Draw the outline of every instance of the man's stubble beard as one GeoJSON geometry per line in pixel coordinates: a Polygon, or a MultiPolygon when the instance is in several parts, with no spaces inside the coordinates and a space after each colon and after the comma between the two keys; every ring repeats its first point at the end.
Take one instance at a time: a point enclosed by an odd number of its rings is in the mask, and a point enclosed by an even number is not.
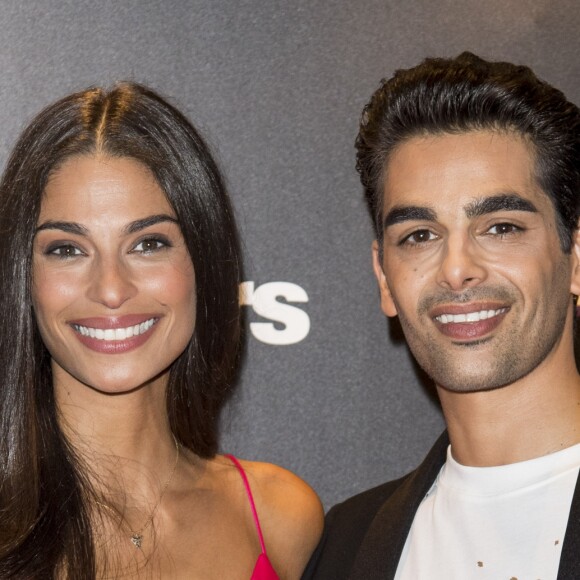
{"type": "MultiPolygon", "coordinates": [[[[427,321],[421,328],[429,329],[422,333],[406,317],[401,309],[397,307],[399,319],[409,347],[417,362],[439,387],[455,392],[472,392],[493,390],[513,383],[529,374],[541,364],[555,348],[563,336],[570,299],[568,270],[564,273],[560,267],[554,274],[558,279],[555,284],[559,291],[552,294],[553,300],[548,302],[544,296],[544,312],[523,321],[519,317],[509,323],[504,319],[498,328],[498,332],[489,337],[463,344],[453,344],[439,332],[433,322],[427,321]],[[461,349],[472,350],[469,364],[465,364],[461,349]],[[483,353],[480,361],[476,360],[478,351],[483,353]]],[[[521,304],[516,292],[502,287],[488,287],[469,290],[459,296],[454,293],[441,293],[421,300],[418,309],[419,316],[437,304],[462,303],[495,299],[512,304],[512,308],[521,304]]],[[[508,316],[520,313],[509,311],[508,316]]]]}

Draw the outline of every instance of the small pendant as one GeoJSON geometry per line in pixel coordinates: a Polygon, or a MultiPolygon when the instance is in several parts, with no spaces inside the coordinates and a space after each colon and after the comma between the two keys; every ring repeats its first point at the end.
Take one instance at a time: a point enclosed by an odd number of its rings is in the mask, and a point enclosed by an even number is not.
{"type": "Polygon", "coordinates": [[[132,543],[137,547],[135,548],[141,549],[142,542],[143,536],[140,534],[136,533],[131,536],[131,539],[132,543]]]}

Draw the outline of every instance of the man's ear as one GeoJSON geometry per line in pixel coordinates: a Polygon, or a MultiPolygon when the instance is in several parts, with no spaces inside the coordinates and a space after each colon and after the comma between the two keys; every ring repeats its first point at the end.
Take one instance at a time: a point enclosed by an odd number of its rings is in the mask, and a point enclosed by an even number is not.
{"type": "Polygon", "coordinates": [[[577,296],[580,296],[580,219],[577,228],[573,233],[571,250],[572,260],[571,293],[577,296]]]}
{"type": "Polygon", "coordinates": [[[381,262],[378,242],[376,239],[372,244],[372,251],[373,269],[378,282],[381,298],[381,308],[385,315],[392,317],[397,316],[397,310],[388,286],[381,262]]]}

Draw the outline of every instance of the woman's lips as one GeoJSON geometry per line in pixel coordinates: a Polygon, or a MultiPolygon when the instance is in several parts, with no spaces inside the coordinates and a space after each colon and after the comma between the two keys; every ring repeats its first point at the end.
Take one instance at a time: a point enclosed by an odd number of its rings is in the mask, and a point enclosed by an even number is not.
{"type": "Polygon", "coordinates": [[[142,323],[150,319],[155,318],[159,319],[161,315],[154,313],[145,313],[143,314],[130,314],[119,316],[95,317],[90,317],[68,321],[68,324],[73,325],[80,325],[88,327],[103,329],[113,329],[127,327],[142,323]]]}
{"type": "Polygon", "coordinates": [[[433,317],[434,322],[441,333],[453,339],[461,341],[479,340],[494,330],[502,321],[509,310],[509,307],[483,308],[472,309],[460,308],[446,309],[440,309],[440,313],[433,317]]]}
{"type": "Polygon", "coordinates": [[[149,339],[155,329],[160,317],[151,315],[128,315],[119,317],[106,317],[78,319],[68,323],[75,335],[82,344],[97,352],[109,354],[121,354],[139,347],[149,339]]]}

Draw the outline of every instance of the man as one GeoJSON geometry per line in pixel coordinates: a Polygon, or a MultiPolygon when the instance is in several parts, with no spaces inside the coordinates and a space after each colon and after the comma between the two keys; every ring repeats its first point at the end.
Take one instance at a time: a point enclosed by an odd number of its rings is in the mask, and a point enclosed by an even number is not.
{"type": "Polygon", "coordinates": [[[448,428],[416,471],[345,501],[328,512],[326,535],[308,569],[315,579],[527,579],[580,579],[580,378],[575,365],[573,349],[575,298],[580,292],[580,236],[577,231],[580,201],[580,112],[561,92],[538,80],[528,68],[483,60],[466,52],[453,60],[430,59],[383,82],[365,109],[357,142],[357,165],[376,227],[373,258],[384,314],[398,317],[413,355],[435,382],[448,428]]]}

